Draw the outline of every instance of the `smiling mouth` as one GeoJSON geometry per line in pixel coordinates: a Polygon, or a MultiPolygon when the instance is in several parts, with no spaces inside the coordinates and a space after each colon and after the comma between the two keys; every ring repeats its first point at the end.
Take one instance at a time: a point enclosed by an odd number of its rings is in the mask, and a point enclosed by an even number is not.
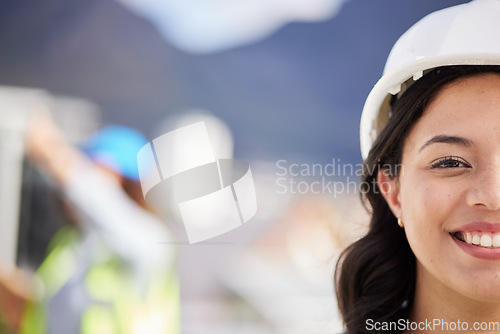
{"type": "Polygon", "coordinates": [[[500,233],[491,233],[475,231],[476,232],[465,232],[457,231],[459,232],[450,233],[450,235],[460,241],[468,244],[474,246],[493,249],[500,248],[500,233]]]}

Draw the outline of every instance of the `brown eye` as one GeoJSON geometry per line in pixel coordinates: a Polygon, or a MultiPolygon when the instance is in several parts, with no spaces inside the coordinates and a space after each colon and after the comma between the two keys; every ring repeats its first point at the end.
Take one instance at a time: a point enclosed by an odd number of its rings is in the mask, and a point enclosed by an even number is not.
{"type": "Polygon", "coordinates": [[[442,168],[471,168],[471,166],[464,160],[460,158],[456,157],[446,157],[446,158],[438,160],[431,165],[431,169],[442,168]]]}

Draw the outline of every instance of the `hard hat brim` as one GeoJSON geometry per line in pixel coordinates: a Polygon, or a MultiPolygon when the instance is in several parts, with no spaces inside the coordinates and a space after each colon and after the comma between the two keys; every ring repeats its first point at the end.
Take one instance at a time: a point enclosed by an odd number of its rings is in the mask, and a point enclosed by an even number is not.
{"type": "Polygon", "coordinates": [[[402,83],[413,77],[416,79],[421,78],[423,71],[442,66],[467,65],[500,65],[500,54],[461,54],[459,55],[443,55],[432,58],[421,59],[392,70],[384,75],[375,85],[368,96],[363,109],[360,124],[360,142],[362,158],[366,159],[373,144],[378,135],[387,122],[389,110],[389,102],[391,97],[400,91],[402,83]]]}

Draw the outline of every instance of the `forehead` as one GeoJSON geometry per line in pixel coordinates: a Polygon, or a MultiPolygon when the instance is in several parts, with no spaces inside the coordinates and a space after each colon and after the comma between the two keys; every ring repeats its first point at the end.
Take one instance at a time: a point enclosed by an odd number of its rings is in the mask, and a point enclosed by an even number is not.
{"type": "Polygon", "coordinates": [[[460,79],[445,86],[441,89],[433,100],[427,107],[423,114],[410,133],[405,144],[405,149],[415,147],[433,136],[444,134],[465,137],[472,140],[476,137],[495,134],[492,139],[499,139],[500,123],[500,74],[492,74],[488,73],[460,79]]]}

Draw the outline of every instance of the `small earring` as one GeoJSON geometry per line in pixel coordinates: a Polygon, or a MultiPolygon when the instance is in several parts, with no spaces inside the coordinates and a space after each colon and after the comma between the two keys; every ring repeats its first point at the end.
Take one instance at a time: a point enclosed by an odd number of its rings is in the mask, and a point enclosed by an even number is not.
{"type": "Polygon", "coordinates": [[[404,224],[401,219],[401,217],[398,217],[397,220],[398,225],[402,228],[404,228],[404,224]]]}

